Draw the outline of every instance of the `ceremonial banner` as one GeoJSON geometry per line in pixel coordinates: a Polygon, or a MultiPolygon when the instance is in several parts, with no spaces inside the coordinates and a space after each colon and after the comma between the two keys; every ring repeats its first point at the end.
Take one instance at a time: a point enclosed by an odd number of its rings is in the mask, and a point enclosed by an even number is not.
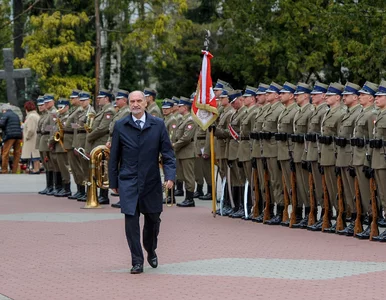
{"type": "Polygon", "coordinates": [[[193,101],[192,108],[192,116],[196,123],[204,130],[206,130],[217,119],[218,115],[216,99],[212,86],[211,70],[211,66],[210,61],[213,57],[210,51],[202,50],[203,56],[202,66],[200,74],[195,97],[193,101]]]}

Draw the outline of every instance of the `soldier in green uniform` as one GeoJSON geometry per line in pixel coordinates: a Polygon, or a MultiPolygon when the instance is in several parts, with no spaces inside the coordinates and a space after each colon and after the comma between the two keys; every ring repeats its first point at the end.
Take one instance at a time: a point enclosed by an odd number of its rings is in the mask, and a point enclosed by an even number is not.
{"type": "MultiPolygon", "coordinates": [[[[320,165],[325,175],[327,189],[329,200],[329,205],[328,209],[325,207],[324,213],[328,219],[331,226],[332,209],[334,208],[337,212],[337,177],[335,168],[337,151],[334,138],[338,133],[340,123],[345,113],[345,109],[341,105],[341,95],[345,87],[338,83],[331,83],[326,93],[326,102],[330,108],[323,117],[321,125],[321,134],[318,140],[321,147],[320,165]]],[[[322,232],[328,232],[335,233],[336,229],[336,223],[334,225],[328,228],[322,228],[322,232]]]]}
{"type": "Polygon", "coordinates": [[[229,133],[227,153],[228,166],[230,170],[230,182],[233,192],[234,208],[234,212],[228,215],[229,217],[236,218],[240,218],[244,215],[243,188],[246,178],[244,172],[242,172],[243,164],[239,161],[237,156],[240,139],[240,129],[242,120],[246,117],[247,108],[243,104],[242,90],[231,90],[228,94],[231,105],[235,111],[231,116],[229,125],[227,129],[229,133]]]}
{"type": "Polygon", "coordinates": [[[247,219],[251,219],[250,210],[252,206],[251,192],[252,180],[252,167],[251,156],[252,142],[250,138],[250,134],[252,130],[252,127],[255,116],[258,109],[256,105],[256,96],[257,88],[251,86],[247,86],[243,95],[244,99],[244,106],[246,110],[244,117],[241,121],[240,130],[240,140],[237,155],[238,161],[243,165],[239,172],[244,173],[244,175],[249,184],[248,195],[247,207],[244,207],[244,211],[247,210],[248,218],[245,218],[245,215],[242,215],[242,218],[247,219]]]}
{"type": "Polygon", "coordinates": [[[351,145],[350,141],[353,135],[355,121],[359,114],[361,109],[359,102],[359,94],[360,86],[353,83],[347,82],[344,90],[342,94],[343,96],[343,101],[347,108],[347,110],[341,121],[339,126],[338,135],[335,139],[335,143],[337,146],[337,155],[336,166],[341,174],[342,180],[344,200],[343,225],[345,228],[336,232],[341,235],[353,236],[356,216],[356,206],[354,202],[355,190],[354,183],[355,173],[355,169],[351,166],[353,153],[353,148],[351,145]],[[349,225],[346,228],[346,218],[347,210],[352,211],[352,219],[349,225]]]}
{"type": "Polygon", "coordinates": [[[47,193],[47,191],[53,189],[53,172],[48,171],[48,162],[44,153],[43,148],[40,147],[40,143],[42,135],[43,127],[43,122],[45,122],[45,118],[47,117],[47,112],[46,107],[44,103],[44,96],[39,96],[37,100],[38,110],[39,108],[40,117],[37,128],[37,137],[36,141],[35,148],[39,150],[41,158],[41,160],[45,169],[46,179],[46,185],[45,189],[42,190],[38,192],[38,193],[43,195],[47,193]]]}
{"type": "Polygon", "coordinates": [[[183,120],[177,127],[175,137],[175,142],[172,143],[178,162],[179,172],[181,180],[185,182],[186,196],[184,201],[176,204],[181,207],[194,207],[195,203],[193,197],[195,185],[194,168],[195,151],[194,140],[195,131],[197,126],[194,121],[190,113],[192,102],[189,98],[181,97],[179,104],[179,113],[183,116],[183,120]]]}
{"type": "MultiPolygon", "coordinates": [[[[370,203],[371,196],[370,185],[370,178],[372,174],[370,166],[371,149],[369,147],[369,141],[372,136],[377,113],[374,104],[374,97],[378,88],[377,84],[367,81],[359,92],[359,102],[362,108],[355,121],[355,125],[353,135],[351,139],[351,145],[353,149],[352,165],[355,169],[356,174],[359,186],[362,214],[357,216],[363,224],[369,225],[370,218],[372,222],[372,215],[370,203]]],[[[356,234],[355,237],[361,239],[370,239],[370,225],[366,229],[366,230],[356,234]]]]}
{"type": "Polygon", "coordinates": [[[78,154],[74,152],[74,146],[73,148],[74,140],[74,131],[78,121],[79,117],[83,110],[82,105],[81,107],[79,98],[80,90],[73,90],[70,96],[71,107],[68,118],[64,125],[64,139],[63,143],[65,148],[67,152],[67,156],[68,160],[74,180],[77,186],[77,192],[73,195],[68,196],[68,199],[75,200],[85,195],[85,188],[83,184],[83,172],[81,166],[80,159],[78,154]]]}
{"type": "MultiPolygon", "coordinates": [[[[260,196],[261,196],[259,204],[260,215],[256,218],[251,220],[262,224],[264,213],[263,209],[265,206],[265,201],[264,197],[263,192],[265,188],[264,176],[264,172],[267,167],[266,159],[263,155],[263,147],[264,139],[261,138],[260,134],[264,121],[264,116],[266,112],[270,107],[270,104],[267,100],[267,93],[266,91],[269,87],[269,85],[260,82],[256,94],[258,108],[255,117],[252,131],[250,135],[252,139],[252,150],[251,154],[252,158],[252,167],[257,169],[260,196]]],[[[272,189],[269,194],[273,195],[272,189]]],[[[273,209],[270,214],[273,216],[273,209]]],[[[269,187],[272,188],[272,185],[269,187]]]]}
{"type": "MultiPolygon", "coordinates": [[[[174,194],[176,196],[184,196],[183,185],[183,181],[179,178],[181,178],[180,170],[181,168],[179,165],[178,159],[176,162],[176,171],[177,169],[176,178],[176,182],[174,194]]],[[[177,121],[177,126],[183,121],[183,117],[179,112],[179,104],[180,98],[174,96],[173,95],[172,100],[174,103],[172,110],[172,112],[174,116],[177,121]]],[[[171,142],[175,142],[174,138],[172,138],[171,142]]]]}
{"type": "MultiPolygon", "coordinates": [[[[280,170],[279,170],[277,157],[278,155],[278,144],[275,138],[278,128],[278,119],[284,108],[283,104],[280,101],[279,93],[282,88],[282,86],[274,82],[272,82],[267,90],[267,101],[270,105],[263,115],[264,120],[260,134],[260,139],[264,139],[263,148],[263,154],[262,156],[266,158],[267,166],[270,178],[270,184],[273,192],[271,195],[270,212],[273,212],[274,202],[279,203],[283,203],[283,196],[282,175],[280,170]]],[[[267,224],[280,224],[282,220],[282,216],[284,209],[284,205],[277,205],[276,216],[274,216],[269,220],[263,220],[267,224]]]]}
{"type": "Polygon", "coordinates": [[[233,90],[233,89],[229,83],[220,79],[218,79],[213,89],[216,99],[218,111],[219,116],[222,113],[223,107],[221,104],[221,100],[220,96],[222,93],[223,89],[229,90],[233,90]]]}
{"type": "MultiPolygon", "coordinates": [[[[315,192],[315,206],[322,206],[322,211],[321,216],[325,215],[324,214],[323,198],[322,179],[321,174],[319,170],[320,146],[318,142],[318,138],[321,132],[321,123],[324,116],[328,110],[328,106],[325,102],[325,95],[329,86],[319,82],[316,82],[311,93],[312,97],[312,103],[315,108],[309,119],[306,140],[307,155],[306,159],[311,168],[315,192]]],[[[316,223],[307,227],[308,230],[315,231],[321,231],[323,221],[321,217],[316,223]]]]}
{"type": "MultiPolygon", "coordinates": [[[[118,90],[118,91],[115,97],[116,101],[115,102],[115,108],[116,112],[109,126],[109,136],[106,145],[109,149],[111,146],[111,141],[113,133],[115,123],[120,119],[124,118],[130,114],[130,109],[128,104],[129,92],[125,90],[118,90]]],[[[118,203],[113,203],[111,206],[115,208],[121,208],[120,203],[120,201],[116,202],[118,203]]],[[[112,196],[119,196],[119,194],[111,193],[112,196]]]]}
{"type": "MultiPolygon", "coordinates": [[[[97,105],[101,108],[97,114],[96,114],[89,132],[87,133],[86,138],[85,151],[88,155],[96,147],[101,145],[105,145],[109,137],[109,131],[110,125],[116,112],[112,104],[112,95],[109,90],[101,89],[97,96],[97,105]]],[[[100,205],[110,204],[108,196],[109,189],[100,188],[100,191],[98,199],[100,205]]]]}
{"type": "MultiPolygon", "coordinates": [[[[83,91],[79,95],[80,104],[82,108],[82,112],[80,113],[76,122],[76,128],[74,132],[73,147],[84,153],[86,155],[85,149],[86,143],[86,127],[88,131],[91,127],[95,116],[95,112],[94,108],[90,104],[91,96],[89,92],[83,91]]],[[[82,170],[83,185],[84,184],[89,181],[89,160],[85,159],[82,155],[78,153],[77,158],[82,170]]],[[[87,198],[87,192],[82,196],[76,199],[81,202],[86,202],[87,198]]]]}
{"type": "Polygon", "coordinates": [[[147,112],[152,115],[159,118],[163,118],[160,108],[158,106],[155,101],[157,93],[156,90],[149,88],[145,88],[144,91],[147,103],[147,112]]]}
{"type": "MultiPolygon", "coordinates": [[[[372,138],[370,141],[370,146],[372,149],[371,166],[374,171],[375,178],[377,186],[378,199],[379,199],[378,207],[382,206],[384,209],[386,206],[386,156],[385,152],[386,142],[386,81],[383,80],[380,84],[378,90],[376,94],[375,104],[379,109],[374,125],[374,128],[372,138]]],[[[379,235],[374,237],[371,239],[374,241],[386,242],[386,231],[382,231],[384,232],[379,235]]]]}
{"type": "Polygon", "coordinates": [[[62,188],[53,195],[59,197],[67,197],[71,195],[70,182],[70,175],[68,167],[68,159],[65,147],[62,139],[59,141],[55,141],[55,136],[57,132],[63,133],[65,125],[68,119],[69,115],[69,101],[65,99],[59,99],[57,103],[58,110],[56,115],[53,121],[54,121],[52,133],[49,142],[52,148],[52,153],[53,159],[56,163],[60,172],[62,181],[60,184],[62,188]]]}
{"type": "MultiPolygon", "coordinates": [[[[228,174],[227,175],[228,163],[228,152],[227,152],[230,135],[229,133],[228,126],[230,123],[230,119],[235,111],[229,102],[228,90],[224,89],[219,97],[221,99],[222,113],[219,115],[218,122],[215,128],[214,134],[217,140],[216,147],[215,151],[221,178],[224,180],[228,174]]],[[[227,216],[234,211],[233,210],[230,200],[230,195],[227,193],[228,189],[229,178],[227,178],[224,193],[224,198],[223,215],[227,216]]],[[[218,210],[218,214],[221,212],[218,210]]]]}
{"type": "Polygon", "coordinates": [[[312,90],[311,86],[305,83],[299,82],[295,92],[295,99],[299,109],[297,113],[295,114],[293,123],[294,129],[293,127],[294,134],[290,137],[294,143],[293,154],[293,160],[295,164],[297,193],[297,207],[299,210],[299,215],[302,216],[302,210],[303,204],[305,214],[302,220],[292,225],[292,228],[299,228],[306,229],[308,225],[308,219],[310,211],[309,193],[314,192],[309,190],[308,177],[309,177],[308,166],[306,161],[307,151],[307,145],[305,142],[305,137],[307,130],[310,117],[314,111],[314,107],[310,102],[310,94],[312,90]]]}

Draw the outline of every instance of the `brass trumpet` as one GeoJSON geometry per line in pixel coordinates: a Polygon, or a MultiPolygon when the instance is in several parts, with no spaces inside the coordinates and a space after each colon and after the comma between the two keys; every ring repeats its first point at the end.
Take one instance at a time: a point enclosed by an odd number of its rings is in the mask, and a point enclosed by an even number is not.
{"type": "Polygon", "coordinates": [[[92,126],[95,118],[95,114],[91,112],[87,114],[87,119],[85,125],[84,123],[84,128],[89,134],[92,130],[92,126]]]}
{"type": "Polygon", "coordinates": [[[83,157],[81,158],[87,159],[85,160],[89,160],[91,159],[87,156],[85,151],[84,148],[80,147],[78,148],[74,148],[74,152],[75,151],[83,157]]]}

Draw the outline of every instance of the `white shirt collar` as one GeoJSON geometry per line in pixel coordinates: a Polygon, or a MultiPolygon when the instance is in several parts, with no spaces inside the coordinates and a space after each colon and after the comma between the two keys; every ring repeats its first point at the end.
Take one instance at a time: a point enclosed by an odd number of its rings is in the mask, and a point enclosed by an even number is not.
{"type": "Polygon", "coordinates": [[[141,120],[141,128],[143,127],[146,121],[146,113],[144,113],[140,119],[136,118],[132,113],[132,118],[134,122],[134,124],[137,120],[141,120]]]}

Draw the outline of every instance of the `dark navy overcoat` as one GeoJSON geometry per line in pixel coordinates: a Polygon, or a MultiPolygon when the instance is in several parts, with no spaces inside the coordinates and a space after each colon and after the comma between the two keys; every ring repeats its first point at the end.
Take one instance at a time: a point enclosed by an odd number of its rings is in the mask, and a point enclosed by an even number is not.
{"type": "Polygon", "coordinates": [[[135,124],[131,114],[115,123],[111,145],[109,164],[108,163],[110,188],[119,188],[120,201],[121,205],[121,212],[133,216],[138,204],[140,213],[155,213],[162,212],[162,206],[163,196],[159,165],[159,160],[160,154],[162,155],[163,169],[165,177],[165,181],[170,180],[175,181],[176,171],[176,162],[174,152],[165,126],[163,120],[146,113],[146,121],[142,129],[135,124]]]}

